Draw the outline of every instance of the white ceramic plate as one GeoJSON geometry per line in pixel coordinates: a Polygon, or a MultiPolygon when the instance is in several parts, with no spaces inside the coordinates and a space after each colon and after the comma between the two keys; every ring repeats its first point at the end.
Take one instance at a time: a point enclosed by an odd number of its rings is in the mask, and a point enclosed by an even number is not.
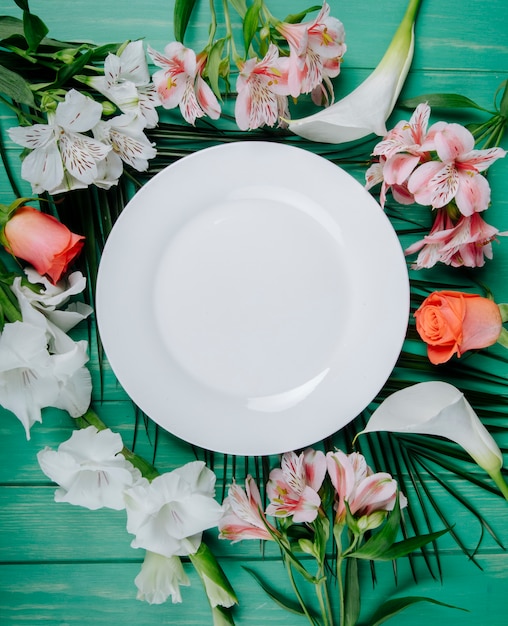
{"type": "Polygon", "coordinates": [[[305,150],[277,143],[241,142],[205,149],[176,162],[151,179],[125,207],[106,244],[99,269],[96,306],[99,329],[110,365],[123,387],[136,404],[158,424],[180,438],[207,449],[239,455],[274,454],[311,445],[345,426],[371,402],[388,378],[400,352],[408,321],[409,289],[405,259],[395,233],[379,205],[361,185],[336,165],[305,150]]]}

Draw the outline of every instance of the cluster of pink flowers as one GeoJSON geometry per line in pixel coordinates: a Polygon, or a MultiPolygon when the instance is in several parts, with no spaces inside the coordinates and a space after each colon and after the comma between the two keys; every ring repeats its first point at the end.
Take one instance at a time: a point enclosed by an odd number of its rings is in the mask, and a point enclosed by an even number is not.
{"type": "MultiPolygon", "coordinates": [[[[346,454],[338,450],[325,454],[310,448],[299,455],[292,451],[282,455],[281,467],[272,470],[266,488],[269,503],[265,510],[261,501],[260,493],[252,477],[248,476],[245,483],[245,489],[235,483],[229,489],[228,496],[223,503],[225,512],[219,524],[220,538],[235,542],[245,539],[271,540],[276,532],[276,526],[269,521],[267,515],[277,519],[290,518],[295,523],[312,523],[319,515],[326,516],[321,495],[327,475],[334,489],[334,523],[343,526],[348,524],[346,502],[354,523],[354,530],[362,532],[379,526],[384,520],[388,511],[392,511],[397,500],[398,488],[397,483],[389,474],[382,472],[374,473],[367,464],[365,458],[359,453],[346,454]]],[[[408,501],[399,493],[399,505],[404,508],[408,501]]]]}
{"type": "Polygon", "coordinates": [[[429,234],[406,250],[407,256],[419,252],[413,268],[417,269],[433,267],[438,261],[453,266],[479,267],[485,264],[485,258],[492,258],[492,242],[498,234],[503,234],[485,222],[479,214],[488,208],[491,196],[489,183],[483,174],[496,160],[505,156],[506,152],[498,147],[483,150],[474,148],[475,140],[470,131],[456,123],[438,122],[428,127],[431,110],[428,104],[422,102],[415,110],[409,121],[400,121],[375,147],[373,153],[379,159],[366,172],[367,190],[381,182],[380,203],[384,206],[388,189],[396,201],[402,204],[416,203],[429,206],[436,212],[435,221],[429,234]]]}
{"type": "MultiPolygon", "coordinates": [[[[239,72],[236,82],[237,98],[235,104],[235,116],[238,127],[242,130],[254,129],[264,125],[272,126],[289,118],[288,98],[310,93],[315,103],[328,102],[333,93],[330,79],[339,75],[342,58],[346,50],[344,27],[338,19],[330,16],[330,8],[326,1],[316,18],[310,21],[296,24],[278,22],[275,28],[285,40],[289,51],[288,55],[273,43],[269,44],[267,52],[261,59],[255,57],[237,61],[239,72]]],[[[172,42],[165,47],[163,55],[149,47],[148,52],[155,64],[161,69],[152,76],[163,108],[171,109],[179,106],[182,115],[187,122],[194,124],[196,119],[206,115],[212,119],[218,119],[221,113],[219,100],[203,77],[206,73],[207,57],[205,52],[196,55],[195,51],[178,42],[172,42]]]]}

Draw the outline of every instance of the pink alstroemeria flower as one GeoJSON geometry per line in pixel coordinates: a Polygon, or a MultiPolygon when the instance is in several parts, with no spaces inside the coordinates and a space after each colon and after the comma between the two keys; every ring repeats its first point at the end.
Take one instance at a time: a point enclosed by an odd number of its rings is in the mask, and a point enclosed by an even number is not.
{"type": "Polygon", "coordinates": [[[221,110],[219,103],[211,88],[204,80],[201,75],[204,63],[204,56],[196,56],[194,51],[179,42],[172,42],[165,47],[163,55],[149,47],[148,52],[156,65],[162,68],[153,75],[152,79],[156,87],[158,96],[164,108],[169,109],[179,106],[182,115],[187,122],[194,124],[196,119],[206,115],[215,120],[219,118],[221,110]]]}
{"type": "Polygon", "coordinates": [[[263,512],[259,490],[252,476],[248,475],[245,482],[245,490],[235,482],[229,487],[228,496],[224,501],[225,512],[218,525],[220,533],[218,538],[230,540],[234,543],[244,539],[255,539],[268,540],[272,539],[267,527],[276,532],[266,519],[263,512]]]}
{"type": "Polygon", "coordinates": [[[437,131],[444,125],[440,121],[427,130],[431,109],[426,103],[422,103],[416,107],[409,121],[402,120],[374,147],[373,155],[379,157],[379,165],[375,164],[366,172],[367,189],[380,182],[382,183],[380,198],[380,204],[384,207],[387,192],[390,188],[395,200],[403,204],[412,204],[415,200],[413,195],[408,188],[408,179],[419,164],[430,160],[430,151],[434,149],[433,139],[437,131]]]}
{"type": "Polygon", "coordinates": [[[241,67],[236,83],[236,89],[238,94],[235,105],[235,115],[237,124],[240,130],[254,129],[264,125],[273,126],[280,118],[288,113],[287,105],[288,85],[288,59],[279,57],[278,49],[274,44],[270,44],[268,51],[264,58],[260,62],[255,58],[248,59],[241,67]]]}
{"type": "Polygon", "coordinates": [[[388,184],[385,178],[384,170],[387,162],[386,157],[380,155],[379,161],[372,164],[367,170],[365,175],[366,181],[365,188],[368,190],[381,182],[380,198],[379,203],[384,209],[388,190],[390,190],[394,199],[401,204],[408,205],[414,203],[414,198],[407,188],[407,180],[403,180],[399,183],[395,180],[388,184]]]}
{"type": "Polygon", "coordinates": [[[326,460],[323,452],[310,449],[298,455],[293,452],[286,453],[282,456],[281,467],[271,471],[269,480],[267,484],[267,494],[271,501],[265,513],[278,517],[292,517],[294,522],[311,522],[317,517],[321,503],[321,499],[318,492],[323,482],[326,472],[326,460]]]}
{"type": "MultiPolygon", "coordinates": [[[[395,504],[398,490],[397,484],[390,474],[382,472],[375,473],[369,468],[363,455],[356,453],[348,455],[339,450],[333,452],[327,452],[326,459],[328,473],[335,489],[337,498],[335,524],[345,524],[346,516],[346,501],[349,507],[351,514],[357,518],[368,516],[376,512],[392,510],[395,504]]],[[[405,506],[407,502],[403,495],[398,495],[401,507],[405,506]]]]}
{"type": "Polygon", "coordinates": [[[436,217],[429,234],[424,237],[410,246],[405,251],[405,255],[408,256],[419,252],[416,262],[412,265],[412,269],[417,269],[430,268],[442,260],[444,247],[448,241],[448,237],[454,226],[452,221],[446,208],[436,210],[436,217]]]}
{"type": "Polygon", "coordinates": [[[432,161],[424,163],[415,169],[408,181],[408,187],[418,203],[438,208],[445,206],[454,198],[460,212],[466,216],[487,209],[490,201],[490,187],[485,177],[480,174],[498,159],[504,157],[506,153],[502,148],[493,148],[482,150],[474,150],[474,137],[467,129],[458,124],[443,124],[435,134],[434,143],[437,154],[441,161],[432,161]]]}
{"type": "Polygon", "coordinates": [[[329,5],[324,1],[322,9],[313,21],[294,24],[283,22],[279,23],[276,28],[288,42],[290,49],[290,62],[289,77],[290,95],[296,97],[302,93],[310,93],[320,84],[324,76],[334,79],[340,72],[341,60],[346,51],[344,26],[341,21],[329,15],[330,11],[329,5]]]}
{"type": "Polygon", "coordinates": [[[455,225],[450,218],[446,209],[440,209],[433,226],[429,234],[406,249],[405,254],[409,255],[420,251],[416,261],[411,269],[431,268],[438,262],[457,267],[482,267],[485,263],[485,258],[491,259],[493,255],[491,242],[499,235],[506,235],[494,227],[488,224],[478,213],[474,213],[470,216],[462,216],[455,225]]]}

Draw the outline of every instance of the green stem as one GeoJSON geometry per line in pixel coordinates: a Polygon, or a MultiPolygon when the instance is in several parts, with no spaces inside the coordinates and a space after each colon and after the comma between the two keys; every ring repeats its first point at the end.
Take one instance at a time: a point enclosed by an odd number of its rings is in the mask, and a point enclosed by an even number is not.
{"type": "Polygon", "coordinates": [[[210,15],[210,19],[209,36],[207,47],[212,47],[217,29],[217,19],[214,0],[209,0],[210,15]]]}
{"type": "Polygon", "coordinates": [[[338,556],[337,559],[337,566],[336,564],[337,572],[338,589],[339,597],[339,626],[344,626],[345,622],[345,596],[344,592],[343,565],[344,559],[342,556],[338,556]]]}
{"type": "Polygon", "coordinates": [[[309,622],[312,626],[316,626],[316,622],[308,610],[304,600],[299,590],[295,580],[293,574],[291,563],[286,557],[283,557],[284,563],[285,563],[289,579],[294,592],[303,611],[309,622]]]}
{"type": "Polygon", "coordinates": [[[237,53],[232,30],[231,21],[229,10],[228,0],[223,0],[224,15],[226,31],[227,36],[231,50],[231,54],[236,65],[239,58],[240,58],[237,53]]]}
{"type": "Polygon", "coordinates": [[[506,500],[508,500],[508,486],[500,470],[494,472],[489,472],[490,475],[506,500]]]}
{"type": "MultiPolygon", "coordinates": [[[[124,457],[140,470],[141,474],[150,481],[157,477],[159,474],[155,467],[153,466],[144,459],[124,446],[121,452],[124,457]]],[[[95,426],[99,430],[104,430],[108,428],[106,425],[92,409],[88,409],[82,416],[74,420],[79,428],[86,428],[89,426],[95,426]]]]}
{"type": "Polygon", "coordinates": [[[316,587],[318,599],[323,619],[324,626],[333,626],[333,615],[328,590],[327,581],[324,569],[324,564],[321,564],[318,573],[319,582],[318,582],[316,587]]]}

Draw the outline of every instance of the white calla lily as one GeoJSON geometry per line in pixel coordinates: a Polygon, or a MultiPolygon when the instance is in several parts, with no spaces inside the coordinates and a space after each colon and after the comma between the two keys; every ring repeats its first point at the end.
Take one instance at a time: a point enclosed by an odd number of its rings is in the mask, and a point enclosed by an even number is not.
{"type": "Polygon", "coordinates": [[[387,134],[386,122],[396,103],[412,63],[414,48],[414,26],[420,0],[410,0],[405,14],[389,46],[377,67],[355,90],[331,106],[315,114],[288,122],[288,129],[301,137],[318,142],[340,144],[360,139],[374,133],[381,136],[387,134]]]}
{"type": "Polygon", "coordinates": [[[460,390],[448,383],[437,381],[430,381],[413,385],[394,393],[384,400],[372,415],[364,430],[360,434],[382,431],[432,435],[446,438],[460,445],[493,479],[503,494],[508,500],[508,488],[502,476],[503,456],[498,446],[460,390]]]}

